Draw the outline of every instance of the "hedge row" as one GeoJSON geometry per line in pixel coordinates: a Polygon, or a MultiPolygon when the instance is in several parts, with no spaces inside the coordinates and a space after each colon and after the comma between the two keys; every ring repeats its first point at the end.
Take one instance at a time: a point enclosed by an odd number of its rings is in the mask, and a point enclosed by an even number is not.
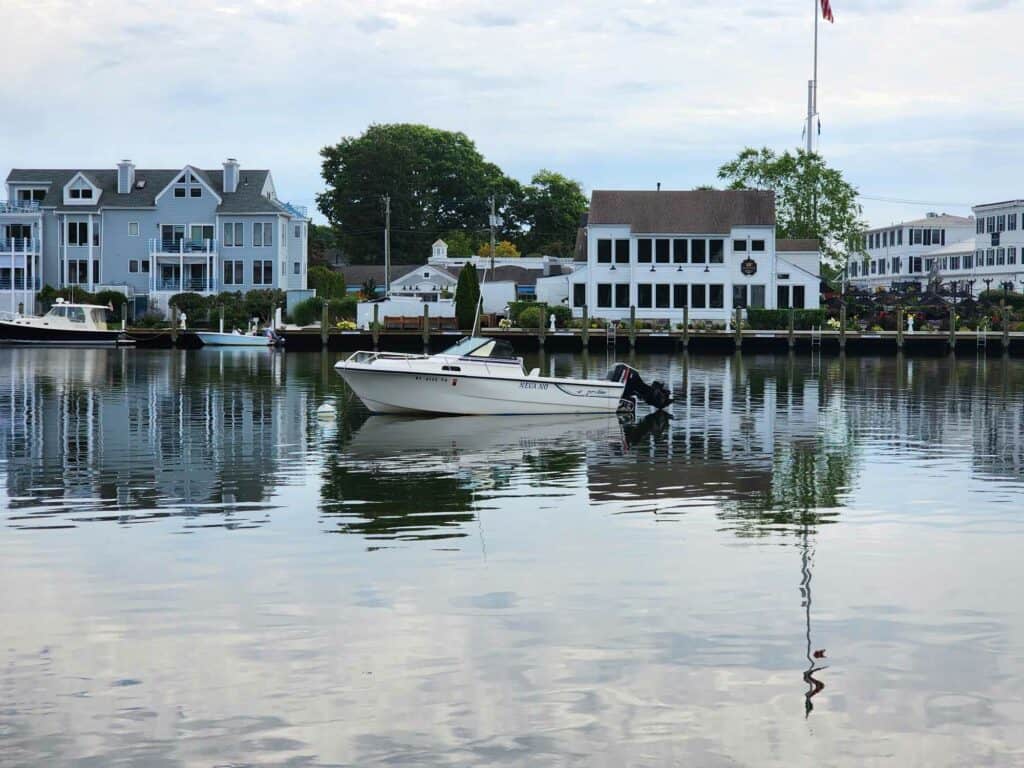
{"type": "Polygon", "coordinates": [[[824,327],[826,320],[826,309],[797,309],[793,310],[783,309],[772,310],[766,309],[747,309],[747,321],[750,328],[756,330],[789,329],[790,315],[792,311],[795,330],[809,330],[815,327],[824,327]]]}

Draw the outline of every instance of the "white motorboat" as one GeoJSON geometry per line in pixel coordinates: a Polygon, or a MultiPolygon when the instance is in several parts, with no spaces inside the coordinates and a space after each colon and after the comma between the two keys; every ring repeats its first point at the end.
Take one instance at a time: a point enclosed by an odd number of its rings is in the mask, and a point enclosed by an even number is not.
{"type": "Polygon", "coordinates": [[[434,355],[423,355],[361,351],[336,364],[336,370],[370,411],[377,413],[407,413],[461,415],[516,415],[612,413],[631,403],[635,394],[658,408],[672,401],[661,385],[646,387],[632,368],[619,363],[606,380],[578,379],[541,376],[538,368],[527,372],[507,341],[468,336],[449,349],[434,355]]]}
{"type": "Polygon", "coordinates": [[[109,307],[96,305],[68,303],[59,298],[44,316],[13,316],[0,320],[0,342],[34,345],[63,346],[103,346],[133,343],[122,330],[112,327],[109,322],[109,307]]]}
{"type": "Polygon", "coordinates": [[[246,333],[236,330],[232,332],[218,332],[196,331],[196,335],[201,341],[204,346],[230,346],[263,347],[275,346],[278,342],[278,337],[269,335],[269,333],[246,333]]]}

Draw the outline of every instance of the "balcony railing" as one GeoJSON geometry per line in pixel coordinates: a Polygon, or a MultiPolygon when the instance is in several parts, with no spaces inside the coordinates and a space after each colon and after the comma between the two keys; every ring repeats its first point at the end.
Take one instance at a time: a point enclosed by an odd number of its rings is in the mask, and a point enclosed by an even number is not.
{"type": "Polygon", "coordinates": [[[33,254],[39,252],[40,244],[38,238],[0,238],[0,253],[11,254],[9,253],[28,254],[33,254]]]}
{"type": "Polygon", "coordinates": [[[307,206],[294,204],[289,202],[281,202],[281,205],[285,207],[294,216],[301,218],[308,218],[307,206]]]}
{"type": "MultiPolygon", "coordinates": [[[[26,281],[21,275],[17,275],[13,282],[13,288],[15,291],[34,290],[39,290],[41,286],[39,277],[31,277],[26,281]]],[[[8,272],[0,273],[0,291],[10,291],[12,288],[12,281],[8,272]]]]}
{"type": "Polygon", "coordinates": [[[213,288],[210,281],[205,278],[196,278],[186,277],[182,280],[171,278],[158,278],[156,282],[155,290],[159,291],[211,292],[213,288]]]}
{"type": "Polygon", "coordinates": [[[149,253],[154,254],[193,254],[216,253],[218,249],[218,241],[214,239],[205,239],[200,241],[181,239],[165,239],[155,238],[149,240],[149,253]]]}
{"type": "Polygon", "coordinates": [[[0,214],[35,214],[41,212],[39,201],[0,201],[0,214]]]}

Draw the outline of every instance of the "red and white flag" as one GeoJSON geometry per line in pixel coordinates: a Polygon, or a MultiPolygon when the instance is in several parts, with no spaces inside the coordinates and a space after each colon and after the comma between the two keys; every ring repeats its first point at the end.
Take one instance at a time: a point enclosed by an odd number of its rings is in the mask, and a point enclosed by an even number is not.
{"type": "Polygon", "coordinates": [[[822,17],[827,21],[834,24],[834,18],[831,7],[830,0],[820,0],[821,5],[822,17]]]}

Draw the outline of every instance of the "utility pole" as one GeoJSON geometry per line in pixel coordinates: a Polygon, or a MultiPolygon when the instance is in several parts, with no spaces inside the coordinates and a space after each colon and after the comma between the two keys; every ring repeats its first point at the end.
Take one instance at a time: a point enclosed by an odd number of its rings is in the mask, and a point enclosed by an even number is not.
{"type": "Polygon", "coordinates": [[[495,198],[492,194],[490,198],[490,214],[489,218],[490,236],[490,263],[491,279],[494,279],[495,261],[495,227],[497,222],[497,218],[495,210],[495,198]]]}
{"type": "Polygon", "coordinates": [[[385,284],[385,297],[389,296],[390,290],[390,218],[391,214],[390,199],[390,194],[384,195],[385,215],[384,248],[385,284]]]}

